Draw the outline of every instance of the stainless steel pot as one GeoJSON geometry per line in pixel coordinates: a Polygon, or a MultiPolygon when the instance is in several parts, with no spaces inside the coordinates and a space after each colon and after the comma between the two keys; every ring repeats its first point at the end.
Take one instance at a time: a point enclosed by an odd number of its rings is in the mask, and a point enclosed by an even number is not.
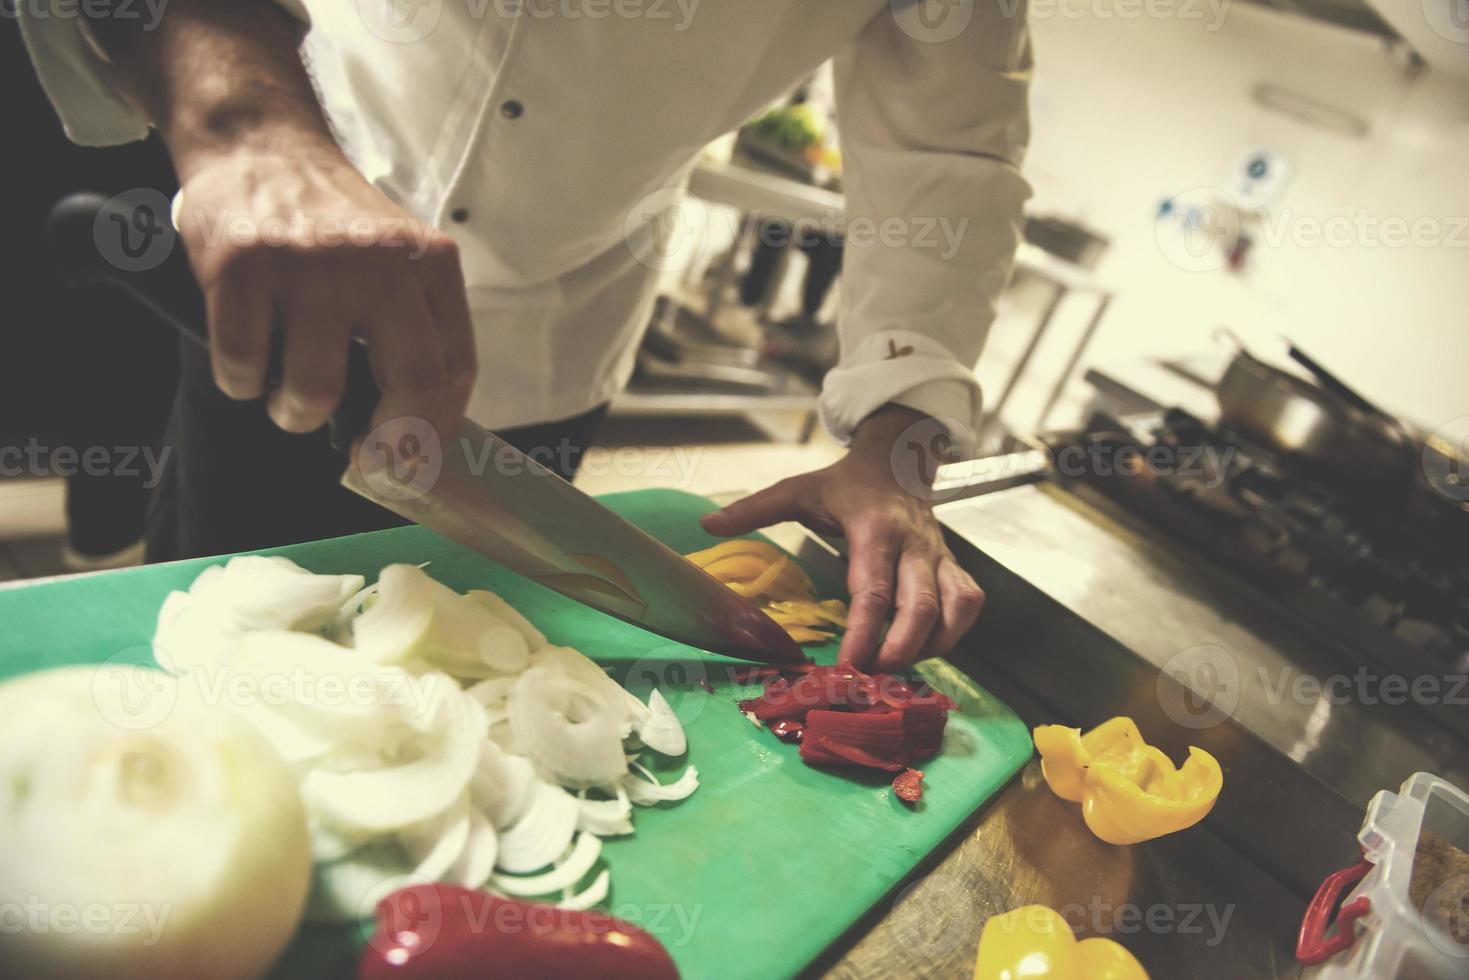
{"type": "Polygon", "coordinates": [[[1381,479],[1405,478],[1414,462],[1414,441],[1397,421],[1373,408],[1359,398],[1351,399],[1259,360],[1241,346],[1215,390],[1223,420],[1265,445],[1339,472],[1381,479]]]}

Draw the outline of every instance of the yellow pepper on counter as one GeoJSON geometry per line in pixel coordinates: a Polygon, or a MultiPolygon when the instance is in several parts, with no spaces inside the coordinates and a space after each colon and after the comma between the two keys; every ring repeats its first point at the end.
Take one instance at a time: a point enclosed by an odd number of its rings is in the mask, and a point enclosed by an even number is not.
{"type": "Polygon", "coordinates": [[[1028,905],[989,919],[982,931],[973,980],[1149,980],[1147,973],[1129,951],[1111,939],[1096,937],[1078,941],[1062,916],[1052,909],[1041,905],[1028,905]]]}
{"type": "Polygon", "coordinates": [[[1190,747],[1188,760],[1178,769],[1162,751],[1146,744],[1133,720],[1116,716],[1083,735],[1079,729],[1056,725],[1038,726],[1032,734],[1042,761],[1042,773],[1051,790],[1064,799],[1081,803],[1084,821],[1097,837],[1111,844],[1133,844],[1187,828],[1202,820],[1214,806],[1222,786],[1222,770],[1214,757],[1200,748],[1190,747]]]}

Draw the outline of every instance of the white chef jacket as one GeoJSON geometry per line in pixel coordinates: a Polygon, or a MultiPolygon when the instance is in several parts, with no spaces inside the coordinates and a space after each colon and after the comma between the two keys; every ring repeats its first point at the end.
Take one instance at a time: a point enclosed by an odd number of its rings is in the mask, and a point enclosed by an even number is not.
{"type": "MultiPolygon", "coordinates": [[[[865,415],[893,400],[947,420],[961,443],[977,421],[981,397],[972,371],[1009,272],[1028,188],[1018,171],[1028,134],[1026,99],[1032,57],[1023,6],[990,0],[607,0],[277,0],[309,27],[303,52],[330,121],[351,160],[384,193],[451,234],[460,247],[481,367],[469,415],[490,429],[567,418],[609,401],[628,380],[658,284],[660,206],[682,191],[693,158],[709,141],[740,124],[833,56],[848,222],[861,218],[871,233],[847,242],[839,315],[840,363],[826,377],[819,407],[825,425],[843,442],[865,415]]],[[[57,13],[68,0],[30,0],[17,6],[37,71],[74,141],[109,145],[143,137],[148,121],[126,98],[78,18],[57,13]]]]}

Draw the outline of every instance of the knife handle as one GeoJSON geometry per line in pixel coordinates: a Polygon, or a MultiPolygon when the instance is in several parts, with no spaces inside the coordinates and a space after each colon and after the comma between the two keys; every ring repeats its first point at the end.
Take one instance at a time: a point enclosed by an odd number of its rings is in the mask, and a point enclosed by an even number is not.
{"type": "MultiPolygon", "coordinates": [[[[207,348],[208,336],[204,298],[194,278],[181,242],[171,230],[169,214],[157,214],[155,206],[88,192],[67,195],[53,207],[47,221],[47,249],[60,279],[74,286],[104,286],[124,290],[188,339],[207,348]],[[132,255],[138,233],[146,235],[168,234],[170,245],[156,261],[151,254],[132,255]]],[[[330,423],[331,443],[339,452],[348,453],[354,440],[366,431],[380,397],[365,346],[360,341],[349,344],[345,390],[330,423]]],[[[272,336],[266,380],[272,389],[281,383],[284,357],[283,335],[277,329],[272,336]]]]}

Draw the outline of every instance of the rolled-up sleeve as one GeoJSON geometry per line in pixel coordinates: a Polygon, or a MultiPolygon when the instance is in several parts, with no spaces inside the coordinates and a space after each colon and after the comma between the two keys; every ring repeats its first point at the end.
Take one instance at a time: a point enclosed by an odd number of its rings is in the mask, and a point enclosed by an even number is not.
{"type": "MultiPolygon", "coordinates": [[[[15,5],[22,34],[38,76],[68,135],[76,143],[92,146],[117,145],[146,137],[150,123],[145,114],[125,96],[114,68],[93,39],[78,3],[61,0],[39,0],[15,5]]],[[[166,13],[166,3],[119,4],[106,16],[138,18],[140,28],[152,30],[166,13]]],[[[303,0],[274,0],[281,8],[304,24],[308,22],[303,0]]]]}
{"type": "Polygon", "coordinates": [[[927,0],[902,1],[886,7],[836,60],[836,94],[846,196],[847,232],[838,328],[842,343],[841,362],[826,376],[821,402],[822,421],[843,442],[862,419],[888,401],[908,405],[946,422],[958,448],[969,449],[982,401],[973,370],[1011,268],[1029,188],[1019,169],[1028,138],[1027,97],[1032,58],[1023,0],[965,0],[945,6],[945,17],[966,17],[962,24],[929,21],[927,0]]]}

